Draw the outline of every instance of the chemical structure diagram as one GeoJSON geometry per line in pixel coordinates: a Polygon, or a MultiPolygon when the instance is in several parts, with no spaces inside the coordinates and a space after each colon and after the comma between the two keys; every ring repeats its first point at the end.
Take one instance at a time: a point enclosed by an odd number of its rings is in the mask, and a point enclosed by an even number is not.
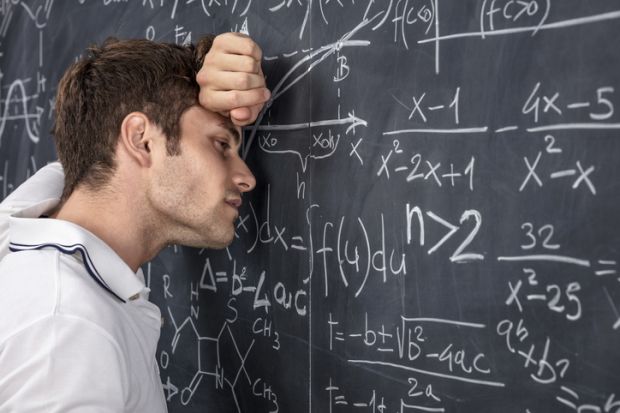
{"type": "MultiPolygon", "coordinates": [[[[256,340],[252,340],[243,353],[230,326],[237,320],[226,319],[215,337],[203,336],[198,332],[194,318],[188,316],[178,325],[169,306],[167,309],[169,318],[175,331],[171,343],[171,352],[174,356],[181,339],[195,341],[195,346],[186,347],[187,343],[179,348],[195,351],[197,359],[195,364],[197,369],[189,384],[180,390],[180,400],[182,405],[188,405],[205,377],[210,376],[215,378],[215,389],[226,389],[230,391],[238,412],[241,412],[237,392],[237,386],[244,378],[251,385],[252,381],[246,369],[245,364],[256,340]],[[222,357],[224,352],[235,359],[232,366],[225,366],[222,357]]],[[[168,403],[179,392],[179,388],[172,383],[169,376],[163,386],[168,403]]],[[[168,366],[170,356],[165,350],[160,353],[160,366],[165,370],[168,366]]]]}

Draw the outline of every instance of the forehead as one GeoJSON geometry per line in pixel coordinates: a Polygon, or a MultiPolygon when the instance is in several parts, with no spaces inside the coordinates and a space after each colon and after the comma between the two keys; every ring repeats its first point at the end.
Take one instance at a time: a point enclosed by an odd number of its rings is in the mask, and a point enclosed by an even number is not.
{"type": "Polygon", "coordinates": [[[207,134],[212,134],[223,133],[230,136],[238,146],[240,142],[241,128],[233,124],[230,119],[219,114],[209,111],[198,105],[194,105],[185,111],[181,117],[181,128],[182,132],[186,131],[199,132],[207,134]]]}

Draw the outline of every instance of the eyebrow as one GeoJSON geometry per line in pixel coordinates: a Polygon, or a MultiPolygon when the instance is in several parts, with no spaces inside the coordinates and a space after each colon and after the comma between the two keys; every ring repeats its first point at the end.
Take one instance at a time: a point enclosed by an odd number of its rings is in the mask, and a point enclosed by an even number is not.
{"type": "Polygon", "coordinates": [[[239,132],[232,122],[228,118],[226,121],[222,121],[218,126],[219,126],[226,130],[232,135],[236,145],[240,145],[240,134],[239,132]]]}

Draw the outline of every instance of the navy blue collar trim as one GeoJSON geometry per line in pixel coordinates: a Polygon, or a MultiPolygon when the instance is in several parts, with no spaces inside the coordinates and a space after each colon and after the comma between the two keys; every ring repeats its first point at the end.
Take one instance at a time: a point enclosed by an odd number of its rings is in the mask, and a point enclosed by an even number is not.
{"type": "Polygon", "coordinates": [[[50,247],[58,250],[65,254],[71,255],[76,252],[80,252],[86,269],[89,274],[101,287],[123,303],[127,302],[124,300],[115,293],[111,289],[97,271],[91,259],[85,246],[81,244],[66,245],[51,243],[41,244],[35,245],[19,244],[11,242],[9,248],[11,251],[15,252],[31,250],[38,250],[50,247]]]}

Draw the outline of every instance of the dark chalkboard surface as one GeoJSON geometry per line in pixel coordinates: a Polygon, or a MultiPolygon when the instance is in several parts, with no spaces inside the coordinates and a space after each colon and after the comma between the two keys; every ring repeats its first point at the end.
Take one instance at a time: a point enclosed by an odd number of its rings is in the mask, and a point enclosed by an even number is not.
{"type": "Polygon", "coordinates": [[[264,49],[264,68],[274,99],[256,126],[245,131],[244,153],[259,182],[255,191],[245,199],[235,241],[226,251],[208,251],[171,246],[143,268],[165,320],[157,355],[170,411],[283,412],[620,412],[620,165],[620,51],[620,3],[612,0],[117,0],[5,1],[0,5],[0,193],[2,197],[55,156],[50,131],[56,85],[65,68],[90,44],[111,36],[183,43],[206,33],[247,30],[264,49]]]}

